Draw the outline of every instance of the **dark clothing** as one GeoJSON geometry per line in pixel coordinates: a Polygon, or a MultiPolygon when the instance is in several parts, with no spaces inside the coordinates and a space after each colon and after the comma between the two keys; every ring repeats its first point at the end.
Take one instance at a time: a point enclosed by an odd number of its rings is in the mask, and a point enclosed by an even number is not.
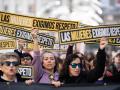
{"type": "Polygon", "coordinates": [[[3,73],[0,69],[0,77],[3,73]]]}
{"type": "MultiPolygon", "coordinates": [[[[24,82],[25,80],[26,79],[21,78],[20,74],[16,74],[17,78],[17,82],[24,82]]],[[[1,78],[1,75],[0,78],[0,82],[16,82],[14,81],[7,81],[1,78]]]]}
{"type": "MultiPolygon", "coordinates": [[[[80,71],[80,75],[76,77],[72,77],[68,75],[69,76],[62,74],[61,73],[59,80],[60,78],[60,81],[65,83],[66,84],[72,84],[87,83],[93,83],[98,80],[98,78],[102,76],[103,74],[105,65],[106,57],[105,49],[101,50],[99,48],[96,58],[97,58],[96,65],[94,69],[88,72],[84,71],[80,71]]],[[[64,71],[63,72],[64,74],[64,71]]]]}
{"type": "Polygon", "coordinates": [[[104,77],[104,81],[108,83],[120,83],[120,70],[119,72],[114,64],[111,64],[108,69],[107,71],[111,72],[113,74],[110,76],[105,75],[104,77]]]}
{"type": "Polygon", "coordinates": [[[70,46],[69,44],[67,51],[66,56],[70,56],[68,55],[73,54],[73,46],[70,46]]]}
{"type": "Polygon", "coordinates": [[[22,57],[22,52],[18,51],[18,49],[15,49],[14,52],[17,53],[20,58],[22,57]]]}

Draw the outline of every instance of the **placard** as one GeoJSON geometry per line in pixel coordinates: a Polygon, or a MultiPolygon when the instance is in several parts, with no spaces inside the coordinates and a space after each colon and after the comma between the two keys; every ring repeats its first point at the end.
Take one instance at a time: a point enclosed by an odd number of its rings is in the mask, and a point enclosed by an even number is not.
{"type": "Polygon", "coordinates": [[[111,38],[120,37],[120,26],[118,25],[114,25],[110,26],[104,26],[92,27],[88,28],[87,26],[87,28],[83,28],[76,30],[63,30],[59,31],[60,42],[61,44],[70,43],[80,42],[94,40],[98,39],[102,37],[107,37],[111,38]]]}
{"type": "Polygon", "coordinates": [[[27,16],[15,14],[3,12],[0,12],[0,22],[5,24],[14,25],[25,27],[30,28],[37,28],[41,30],[49,30],[47,31],[51,30],[49,31],[64,30],[77,29],[79,24],[77,21],[71,21],[55,19],[51,18],[52,19],[48,18],[50,19],[40,18],[27,16]]]}
{"type": "Polygon", "coordinates": [[[16,41],[14,40],[0,40],[0,49],[15,49],[16,47],[16,41]]]}
{"type": "Polygon", "coordinates": [[[33,78],[34,74],[33,67],[31,66],[24,66],[20,65],[17,70],[19,74],[20,74],[22,78],[33,78]]]}
{"type": "MultiPolygon", "coordinates": [[[[14,27],[10,25],[4,25],[0,23],[0,35],[12,38],[17,38],[27,40],[29,42],[34,42],[32,40],[32,36],[30,30],[28,29],[26,29],[18,27],[14,27]]],[[[53,47],[55,42],[55,38],[52,36],[47,35],[42,33],[43,34],[39,33],[38,36],[38,43],[41,45],[52,48],[53,47]]]]}

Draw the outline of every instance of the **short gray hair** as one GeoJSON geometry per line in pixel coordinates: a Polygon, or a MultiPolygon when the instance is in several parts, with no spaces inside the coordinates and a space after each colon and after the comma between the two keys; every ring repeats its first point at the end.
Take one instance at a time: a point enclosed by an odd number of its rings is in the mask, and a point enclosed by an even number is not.
{"type": "Polygon", "coordinates": [[[12,52],[6,52],[8,53],[4,53],[0,55],[0,61],[3,62],[5,60],[7,60],[11,58],[16,58],[14,59],[18,60],[19,63],[20,59],[18,55],[16,53],[12,52]]]}

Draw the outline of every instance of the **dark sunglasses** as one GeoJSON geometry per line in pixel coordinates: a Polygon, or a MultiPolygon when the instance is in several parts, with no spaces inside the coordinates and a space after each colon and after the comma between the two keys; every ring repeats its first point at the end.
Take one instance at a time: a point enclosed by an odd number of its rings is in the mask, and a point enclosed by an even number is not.
{"type": "Polygon", "coordinates": [[[27,60],[28,61],[32,59],[29,57],[25,57],[21,60],[23,61],[27,60]]]}
{"type": "Polygon", "coordinates": [[[12,66],[18,66],[19,64],[19,62],[17,61],[9,62],[11,61],[4,61],[6,62],[1,62],[1,65],[12,66]]]}
{"type": "Polygon", "coordinates": [[[80,68],[82,68],[82,64],[81,63],[75,64],[77,63],[73,63],[71,64],[70,64],[72,68],[76,68],[78,66],[80,68]]]}

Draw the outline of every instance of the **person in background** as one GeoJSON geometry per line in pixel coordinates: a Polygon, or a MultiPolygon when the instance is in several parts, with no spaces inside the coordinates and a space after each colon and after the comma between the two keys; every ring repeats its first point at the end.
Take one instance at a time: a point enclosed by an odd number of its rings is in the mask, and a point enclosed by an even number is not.
{"type": "Polygon", "coordinates": [[[103,37],[104,38],[101,38],[100,42],[100,46],[96,57],[97,59],[96,65],[94,69],[88,72],[84,71],[83,70],[82,59],[79,55],[75,53],[67,55],[66,57],[66,61],[65,61],[63,69],[61,75],[60,73],[60,77],[59,80],[65,84],[73,84],[88,83],[93,83],[100,77],[101,77],[104,71],[105,64],[106,58],[105,48],[108,42],[107,38],[103,37]]]}
{"type": "Polygon", "coordinates": [[[26,66],[27,64],[28,66],[32,64],[33,57],[28,53],[22,53],[21,59],[21,63],[19,64],[24,65],[26,66]]]}
{"type": "Polygon", "coordinates": [[[87,52],[89,53],[85,53],[85,61],[86,69],[89,71],[93,69],[94,69],[95,65],[96,60],[95,62],[96,59],[95,56],[93,52],[87,52]]]}
{"type": "Polygon", "coordinates": [[[60,74],[63,67],[64,62],[66,57],[66,53],[61,53],[63,54],[59,54],[58,58],[57,56],[58,64],[58,69],[57,69],[60,74]]]}
{"type": "Polygon", "coordinates": [[[109,60],[106,59],[104,71],[102,76],[99,78],[98,79],[95,83],[96,84],[105,84],[106,82],[104,79],[104,78],[106,74],[110,75],[110,74],[107,70],[109,63],[110,63],[109,60]]]}
{"type": "Polygon", "coordinates": [[[25,45],[25,41],[21,39],[19,39],[17,40],[18,44],[18,48],[13,51],[18,54],[20,58],[22,57],[22,53],[25,52],[23,50],[25,45]]]}
{"type": "Polygon", "coordinates": [[[104,77],[104,81],[107,83],[120,83],[120,53],[117,53],[113,59],[113,63],[112,64],[108,66],[107,71],[104,77]]]}
{"type": "MultiPolygon", "coordinates": [[[[22,67],[28,66],[28,67],[34,67],[32,66],[32,60],[33,60],[32,56],[29,53],[26,52],[26,53],[22,53],[22,55],[20,60],[20,66],[18,68],[20,67],[21,68],[22,67]]],[[[30,78],[27,78],[27,77],[26,78],[24,77],[24,79],[28,80],[28,79],[30,79],[30,78]]],[[[35,71],[33,71],[31,73],[35,71]]],[[[22,75],[22,73],[20,73],[22,75]]],[[[34,70],[32,69],[32,70],[34,70]]],[[[18,69],[19,70],[19,69],[18,69]]],[[[32,78],[31,79],[32,79],[32,78]]]]}

